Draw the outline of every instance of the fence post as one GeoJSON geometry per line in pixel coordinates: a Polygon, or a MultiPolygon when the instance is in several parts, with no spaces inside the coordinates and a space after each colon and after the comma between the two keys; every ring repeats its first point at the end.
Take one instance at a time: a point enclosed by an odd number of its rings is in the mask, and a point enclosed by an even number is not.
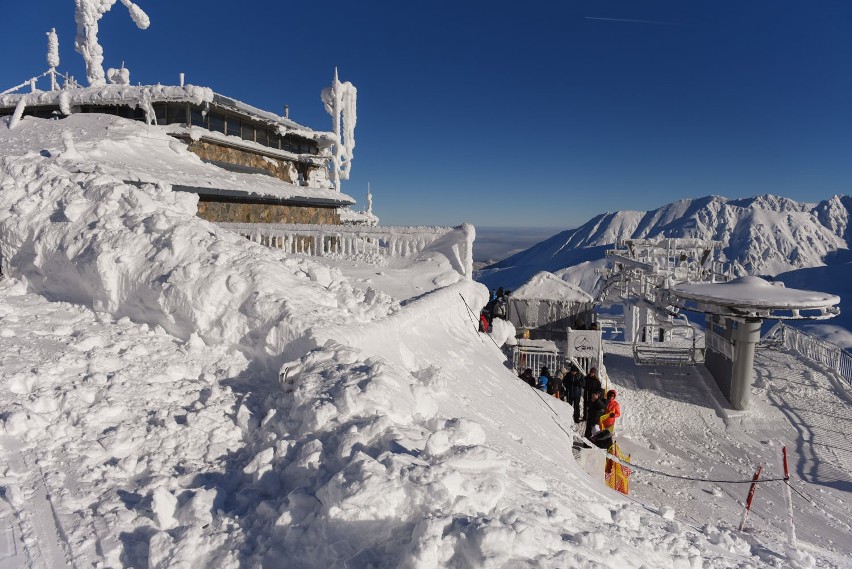
{"type": "Polygon", "coordinates": [[[739,528],[740,531],[743,531],[747,516],[750,511],[751,506],[753,498],[755,493],[758,480],[762,469],[762,465],[759,465],[755,474],[748,493],[746,502],[746,506],[742,516],[739,528]]]}
{"type": "Polygon", "coordinates": [[[788,516],[788,540],[789,544],[793,549],[797,548],[797,540],[795,530],[790,483],[789,482],[789,474],[786,445],[782,449],[784,476],[785,488],[788,516]]]}

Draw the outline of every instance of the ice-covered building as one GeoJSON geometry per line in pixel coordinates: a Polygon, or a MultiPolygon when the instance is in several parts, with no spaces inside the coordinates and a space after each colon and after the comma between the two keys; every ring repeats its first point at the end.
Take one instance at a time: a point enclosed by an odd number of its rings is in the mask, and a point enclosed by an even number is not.
{"type": "Polygon", "coordinates": [[[577,327],[578,321],[582,321],[584,326],[591,323],[593,312],[593,298],[577,286],[563,280],[551,273],[543,271],[535,275],[525,284],[510,295],[508,303],[507,318],[520,333],[525,330],[529,332],[529,337],[550,340],[565,340],[567,328],[577,327]]]}
{"type": "MultiPolygon", "coordinates": [[[[183,73],[175,85],[130,85],[130,72],[125,68],[103,71],[102,50],[97,43],[97,22],[104,13],[85,9],[88,2],[78,2],[78,25],[77,48],[86,61],[89,86],[83,86],[67,76],[60,87],[58,41],[54,31],[48,34],[48,72],[0,93],[0,117],[6,116],[12,126],[24,117],[61,120],[71,115],[86,114],[110,115],[141,122],[161,130],[182,143],[205,163],[213,167],[195,177],[195,182],[186,178],[169,180],[174,190],[196,193],[199,197],[198,216],[214,222],[258,223],[341,224],[340,209],[353,204],[355,200],[340,192],[340,180],[348,178],[354,140],[356,90],[350,83],[339,81],[335,70],[333,84],[322,92],[322,99],[333,120],[333,131],[315,130],[290,120],[287,108],[282,116],[252,106],[215,92],[209,88],[185,84],[183,73]],[[224,173],[238,174],[241,183],[219,182],[235,178],[224,173]],[[51,84],[42,91],[38,86],[49,79],[51,84]]],[[[138,24],[148,20],[130,11],[138,24]]],[[[130,175],[128,182],[139,182],[130,175]]]]}

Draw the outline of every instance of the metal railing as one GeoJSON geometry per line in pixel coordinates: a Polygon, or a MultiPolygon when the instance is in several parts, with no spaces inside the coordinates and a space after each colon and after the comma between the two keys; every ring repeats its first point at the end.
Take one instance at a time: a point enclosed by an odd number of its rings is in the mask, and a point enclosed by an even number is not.
{"type": "Polygon", "coordinates": [[[802,331],[779,322],[764,336],[763,340],[776,340],[778,344],[843,377],[850,386],[852,386],[852,355],[848,351],[837,345],[806,333],[802,331]]]}
{"type": "Polygon", "coordinates": [[[402,258],[418,254],[440,239],[455,233],[459,234],[450,248],[455,253],[456,269],[468,278],[472,277],[472,248],[475,232],[474,228],[467,224],[456,227],[410,227],[276,224],[218,223],[219,226],[239,234],[254,242],[273,248],[281,249],[288,253],[322,257],[352,258],[362,260],[366,257],[391,258],[402,258]]]}
{"type": "Polygon", "coordinates": [[[523,372],[525,368],[530,368],[536,378],[542,367],[546,367],[553,373],[565,365],[565,359],[564,355],[551,352],[531,351],[516,347],[513,351],[513,355],[512,359],[514,368],[518,373],[523,372]]]}

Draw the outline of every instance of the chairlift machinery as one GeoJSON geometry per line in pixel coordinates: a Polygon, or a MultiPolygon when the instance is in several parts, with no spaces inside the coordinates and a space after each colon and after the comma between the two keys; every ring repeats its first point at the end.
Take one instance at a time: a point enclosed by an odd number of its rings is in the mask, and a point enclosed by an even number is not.
{"type": "Polygon", "coordinates": [[[730,272],[713,255],[722,246],[717,240],[661,238],[655,239],[627,240],[606,253],[613,265],[601,272],[603,281],[595,305],[623,304],[625,339],[633,343],[634,361],[640,365],[693,365],[705,363],[719,386],[736,410],[748,407],[755,347],[763,319],[826,319],[838,314],[839,297],[823,293],[782,288],[757,277],[743,277],[733,280],[730,272]],[[693,310],[707,314],[708,328],[702,339],[680,310],[693,310]]]}

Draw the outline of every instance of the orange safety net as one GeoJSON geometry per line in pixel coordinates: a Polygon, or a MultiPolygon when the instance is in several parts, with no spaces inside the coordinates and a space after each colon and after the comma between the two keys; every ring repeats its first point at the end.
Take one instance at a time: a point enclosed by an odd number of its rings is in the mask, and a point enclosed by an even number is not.
{"type": "MultiPolygon", "coordinates": [[[[629,490],[628,485],[630,476],[632,472],[630,468],[622,465],[607,457],[605,468],[605,481],[608,486],[623,494],[627,495],[629,490]]],[[[607,452],[623,461],[630,462],[630,455],[624,455],[615,443],[608,448],[607,452]]]]}

